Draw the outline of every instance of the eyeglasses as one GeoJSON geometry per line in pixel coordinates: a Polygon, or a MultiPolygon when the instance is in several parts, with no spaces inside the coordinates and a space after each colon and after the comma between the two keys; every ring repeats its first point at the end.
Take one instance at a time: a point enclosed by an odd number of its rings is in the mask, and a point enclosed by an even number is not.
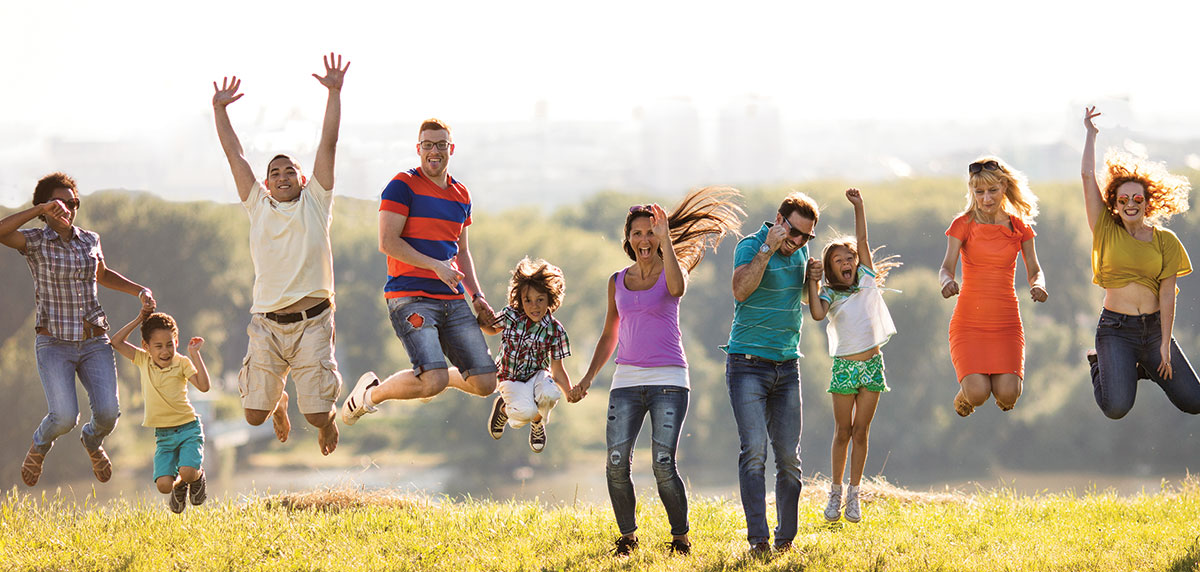
{"type": "Polygon", "coordinates": [[[1128,195],[1119,195],[1117,198],[1117,203],[1120,205],[1125,205],[1131,200],[1136,204],[1142,204],[1146,198],[1142,195],[1133,195],[1132,197],[1128,195]]]}
{"type": "Polygon", "coordinates": [[[64,205],[68,208],[72,210],[78,210],[81,201],[77,198],[73,198],[71,199],[63,200],[59,199],[64,203],[64,205]]]}
{"type": "Polygon", "coordinates": [[[785,217],[782,222],[787,228],[790,236],[793,238],[803,238],[801,244],[807,243],[807,242],[816,238],[815,229],[813,233],[807,233],[795,228],[785,217]]]}
{"type": "Polygon", "coordinates": [[[998,162],[994,160],[988,160],[986,161],[970,163],[969,168],[969,174],[973,175],[978,173],[985,169],[991,171],[1000,170],[1000,166],[998,162]]]}
{"type": "Polygon", "coordinates": [[[420,141],[419,144],[420,148],[427,151],[435,148],[439,150],[446,150],[452,143],[448,141],[420,141]]]}

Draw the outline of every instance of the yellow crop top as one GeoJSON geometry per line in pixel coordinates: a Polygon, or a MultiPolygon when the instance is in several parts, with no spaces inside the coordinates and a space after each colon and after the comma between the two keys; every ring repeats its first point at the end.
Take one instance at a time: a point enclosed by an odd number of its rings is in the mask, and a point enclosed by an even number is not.
{"type": "Polygon", "coordinates": [[[1151,289],[1158,297],[1161,281],[1174,276],[1183,276],[1191,273],[1192,269],[1187,252],[1175,234],[1171,230],[1153,226],[1153,238],[1147,242],[1139,241],[1132,236],[1106,212],[1102,212],[1093,230],[1093,243],[1091,261],[1095,284],[1105,288],[1119,288],[1131,283],[1138,283],[1151,289]]]}

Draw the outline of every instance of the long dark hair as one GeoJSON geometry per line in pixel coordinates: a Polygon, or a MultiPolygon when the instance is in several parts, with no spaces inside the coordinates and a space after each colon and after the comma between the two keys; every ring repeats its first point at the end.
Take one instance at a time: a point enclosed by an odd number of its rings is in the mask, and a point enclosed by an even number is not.
{"type": "MultiPolygon", "coordinates": [[[[706,248],[715,248],[728,233],[738,234],[745,211],[734,201],[742,196],[738,189],[725,186],[710,186],[691,191],[668,215],[668,228],[676,257],[688,272],[694,269],[702,259],[706,248]]],[[[653,216],[649,206],[632,208],[625,221],[623,247],[630,259],[636,261],[636,254],[629,242],[629,238],[633,221],[638,218],[653,216]]]]}

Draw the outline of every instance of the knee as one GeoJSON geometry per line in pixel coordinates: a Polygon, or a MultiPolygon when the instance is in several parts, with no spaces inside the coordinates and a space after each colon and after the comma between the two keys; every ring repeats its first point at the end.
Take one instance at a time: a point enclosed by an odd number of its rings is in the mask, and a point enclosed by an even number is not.
{"type": "Polygon", "coordinates": [[[497,374],[493,373],[474,375],[468,378],[468,384],[475,388],[477,395],[486,397],[494,392],[497,386],[497,374]]]}
{"type": "Polygon", "coordinates": [[[158,477],[156,481],[156,487],[159,492],[163,494],[168,494],[172,492],[174,482],[174,478],[169,476],[158,477]]]}
{"type": "Polygon", "coordinates": [[[989,389],[990,388],[978,386],[973,384],[964,384],[962,390],[963,394],[970,403],[975,406],[979,406],[985,403],[991,393],[989,389]]]}
{"type": "Polygon", "coordinates": [[[103,432],[110,431],[114,429],[121,414],[119,408],[115,407],[111,409],[99,410],[93,412],[93,417],[92,422],[96,429],[103,432]]]}
{"type": "Polygon", "coordinates": [[[852,439],[855,447],[857,448],[866,446],[868,441],[869,433],[869,427],[865,426],[855,426],[852,432],[852,439]]]}
{"type": "Polygon", "coordinates": [[[630,453],[625,453],[616,449],[610,449],[608,453],[608,460],[606,466],[606,474],[609,482],[628,482],[630,478],[631,464],[630,453]]]}
{"type": "Polygon", "coordinates": [[[244,412],[245,419],[247,423],[253,426],[257,426],[262,425],[271,414],[271,411],[252,409],[245,409],[244,412]]]}
{"type": "Polygon", "coordinates": [[[1110,403],[1108,404],[1102,404],[1101,407],[1103,414],[1110,419],[1117,420],[1126,416],[1131,409],[1131,404],[1127,405],[1115,405],[1110,403]]]}
{"type": "Polygon", "coordinates": [[[506,412],[513,427],[520,427],[532,421],[534,417],[538,412],[537,407],[530,403],[512,402],[506,402],[506,412]]]}
{"type": "Polygon", "coordinates": [[[79,413],[61,412],[50,411],[47,416],[50,431],[55,437],[66,433],[70,431],[78,424],[79,418],[79,413]]]}
{"type": "Polygon", "coordinates": [[[765,447],[749,447],[743,446],[740,452],[739,459],[739,467],[742,472],[746,472],[754,474],[760,474],[764,472],[765,468],[767,455],[765,447]]]}
{"type": "Polygon", "coordinates": [[[185,466],[181,466],[179,469],[179,477],[185,482],[194,482],[200,477],[200,469],[195,467],[185,466]]]}
{"type": "Polygon", "coordinates": [[[423,372],[417,376],[420,388],[420,392],[423,397],[432,397],[440,393],[445,390],[449,383],[449,375],[447,369],[432,369],[423,372]]]}
{"type": "Polygon", "coordinates": [[[657,481],[661,482],[673,479],[678,476],[676,461],[674,452],[666,449],[654,451],[655,458],[652,465],[652,469],[657,481]]]}
{"type": "Polygon", "coordinates": [[[318,428],[323,428],[332,423],[335,418],[334,413],[332,411],[328,412],[311,414],[304,414],[306,421],[311,425],[318,428]]]}
{"type": "Polygon", "coordinates": [[[848,443],[852,438],[854,431],[854,426],[837,424],[835,430],[834,438],[836,442],[843,444],[848,443]]]}

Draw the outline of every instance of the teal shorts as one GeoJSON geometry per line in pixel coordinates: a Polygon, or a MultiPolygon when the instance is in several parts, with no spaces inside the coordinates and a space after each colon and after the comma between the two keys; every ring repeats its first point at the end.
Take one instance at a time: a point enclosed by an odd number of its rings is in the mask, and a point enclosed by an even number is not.
{"type": "Polygon", "coordinates": [[[848,395],[856,395],[861,388],[869,391],[882,392],[890,391],[885,380],[882,354],[878,354],[865,361],[849,360],[837,357],[833,358],[831,381],[828,393],[848,395]]]}
{"type": "Polygon", "coordinates": [[[186,466],[200,469],[203,460],[204,438],[202,427],[198,418],[193,421],[179,426],[155,429],[156,447],[154,458],[154,481],[163,476],[178,476],[179,467],[186,466]]]}

